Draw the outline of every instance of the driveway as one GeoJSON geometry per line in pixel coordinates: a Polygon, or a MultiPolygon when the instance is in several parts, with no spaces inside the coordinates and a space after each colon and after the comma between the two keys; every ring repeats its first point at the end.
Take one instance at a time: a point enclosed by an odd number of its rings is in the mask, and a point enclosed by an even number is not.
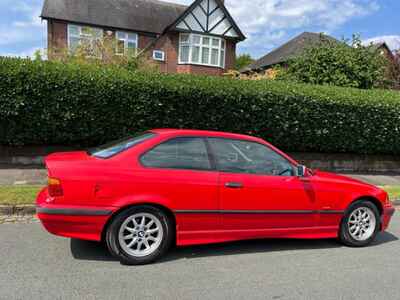
{"type": "Polygon", "coordinates": [[[360,299],[400,299],[400,240],[400,216],[398,211],[391,225],[389,232],[381,234],[373,246],[360,249],[343,247],[334,240],[311,241],[303,240],[265,240],[175,249],[161,262],[151,265],[136,267],[124,266],[110,257],[101,244],[61,238],[46,233],[39,224],[22,224],[0,225],[0,299],[147,299],[360,299]]]}

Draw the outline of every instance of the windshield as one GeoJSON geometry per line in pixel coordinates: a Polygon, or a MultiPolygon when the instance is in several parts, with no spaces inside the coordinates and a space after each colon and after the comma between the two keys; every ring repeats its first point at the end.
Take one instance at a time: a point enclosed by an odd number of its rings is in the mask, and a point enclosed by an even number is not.
{"type": "Polygon", "coordinates": [[[125,138],[112,142],[106,144],[90,150],[88,152],[89,154],[99,158],[107,159],[120,153],[141,143],[154,137],[156,135],[153,133],[151,133],[147,133],[141,134],[137,136],[133,136],[125,138]]]}

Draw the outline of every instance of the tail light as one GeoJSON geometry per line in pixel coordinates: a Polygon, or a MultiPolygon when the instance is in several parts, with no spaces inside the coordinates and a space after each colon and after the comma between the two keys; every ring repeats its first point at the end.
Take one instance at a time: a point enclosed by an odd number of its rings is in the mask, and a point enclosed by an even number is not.
{"type": "Polygon", "coordinates": [[[48,180],[48,192],[51,197],[58,197],[63,196],[63,191],[61,183],[62,182],[58,179],[49,177],[48,180]]]}

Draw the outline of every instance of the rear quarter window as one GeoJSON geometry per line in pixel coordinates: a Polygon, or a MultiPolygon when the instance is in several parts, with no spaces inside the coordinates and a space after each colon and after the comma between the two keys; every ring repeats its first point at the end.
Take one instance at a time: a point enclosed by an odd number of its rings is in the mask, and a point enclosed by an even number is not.
{"type": "Polygon", "coordinates": [[[192,170],[210,170],[211,166],[207,149],[204,139],[200,138],[183,137],[179,137],[160,144],[146,153],[141,158],[141,162],[143,166],[153,168],[179,169],[192,170]]]}

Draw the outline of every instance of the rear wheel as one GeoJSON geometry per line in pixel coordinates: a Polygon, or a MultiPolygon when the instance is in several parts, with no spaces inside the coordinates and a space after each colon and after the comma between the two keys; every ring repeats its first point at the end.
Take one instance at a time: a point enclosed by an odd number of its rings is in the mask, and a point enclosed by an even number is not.
{"type": "Polygon", "coordinates": [[[111,253],[118,258],[123,264],[137,265],[150,263],[158,259],[166,253],[172,244],[173,238],[173,228],[171,222],[164,212],[152,206],[136,206],[128,209],[117,215],[108,228],[106,235],[106,243],[111,253]]]}
{"type": "Polygon", "coordinates": [[[345,244],[349,246],[357,247],[361,247],[369,245],[375,238],[379,231],[380,225],[380,216],[377,208],[374,204],[369,201],[362,200],[352,204],[347,211],[342,221],[340,231],[340,240],[345,244]]]}

